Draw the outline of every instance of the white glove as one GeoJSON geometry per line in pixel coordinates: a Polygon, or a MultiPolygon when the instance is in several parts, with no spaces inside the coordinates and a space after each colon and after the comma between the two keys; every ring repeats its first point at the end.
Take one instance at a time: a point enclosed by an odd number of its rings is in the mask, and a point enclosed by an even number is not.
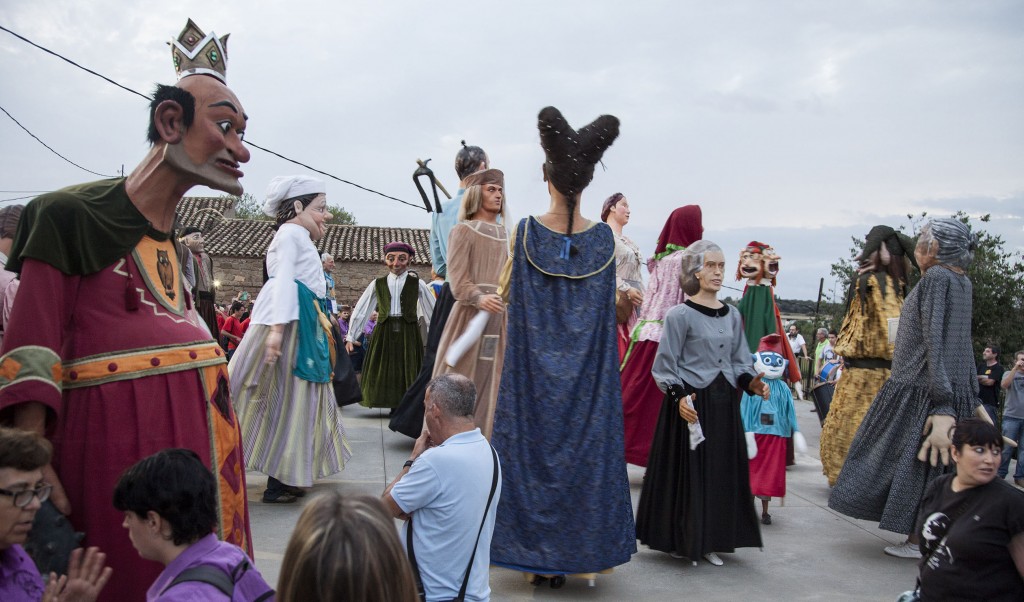
{"type": "Polygon", "coordinates": [[[802,454],[807,454],[808,449],[806,440],[800,431],[796,431],[793,433],[793,437],[794,447],[796,452],[802,454]]]}
{"type": "Polygon", "coordinates": [[[748,459],[754,459],[758,453],[758,449],[757,444],[755,438],[755,434],[752,432],[745,432],[748,459]]]}

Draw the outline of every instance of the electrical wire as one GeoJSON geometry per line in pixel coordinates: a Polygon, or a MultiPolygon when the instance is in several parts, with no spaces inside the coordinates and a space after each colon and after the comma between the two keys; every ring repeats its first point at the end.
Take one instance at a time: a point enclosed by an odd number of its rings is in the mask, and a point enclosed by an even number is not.
{"type": "Polygon", "coordinates": [[[243,141],[248,145],[271,154],[297,165],[304,167],[310,170],[363,190],[422,210],[425,207],[414,204],[360,185],[350,181],[341,178],[329,173],[310,166],[306,164],[282,155],[276,152],[257,145],[247,138],[243,141]]]}
{"type": "Polygon", "coordinates": [[[34,198],[39,195],[27,195],[29,196],[24,196],[5,199],[0,200],[0,203],[4,203],[14,201],[27,199],[34,198]]]}
{"type": "Polygon", "coordinates": [[[117,177],[99,173],[86,168],[72,161],[55,150],[44,142],[29,130],[16,119],[4,108],[0,105],[0,110],[5,114],[28,134],[53,153],[65,161],[86,172],[106,178],[117,177]]]}
{"type": "MultiPolygon", "coordinates": [[[[391,200],[422,210],[430,211],[424,207],[380,192],[347,180],[325,171],[312,167],[299,161],[258,145],[248,140],[244,140],[244,143],[282,159],[338,181],[382,197],[391,200]]],[[[69,59],[54,51],[35,43],[27,38],[1,25],[0,29],[35,47],[124,90],[151,101],[151,97],[119,83],[91,69],[85,67],[69,59]]],[[[53,152],[73,165],[81,167],[60,155],[47,146],[53,152]]],[[[22,126],[24,130],[42,143],[42,142],[22,126]]],[[[101,175],[86,169],[80,168],[97,175],[101,175]]]]}
{"type": "Polygon", "coordinates": [[[0,25],[0,29],[43,51],[48,53],[102,79],[129,92],[140,96],[148,100],[152,99],[132,89],[120,84],[113,80],[102,75],[71,60],[20,35],[0,25]]]}

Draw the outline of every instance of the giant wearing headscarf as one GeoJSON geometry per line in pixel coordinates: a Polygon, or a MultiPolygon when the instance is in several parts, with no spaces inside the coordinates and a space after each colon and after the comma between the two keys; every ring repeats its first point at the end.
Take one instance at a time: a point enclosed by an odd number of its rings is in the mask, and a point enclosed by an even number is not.
{"type": "Polygon", "coordinates": [[[551,200],[549,213],[521,220],[515,230],[512,256],[504,275],[501,293],[508,298],[508,342],[498,399],[492,442],[502,461],[503,487],[493,538],[491,560],[494,564],[541,575],[596,573],[627,562],[636,549],[632,510],[622,442],[622,412],[615,328],[614,236],[607,224],[583,219],[579,210],[580,195],[592,179],[595,164],[618,135],[619,119],[606,114],[578,131],[572,128],[557,109],[548,106],[539,113],[538,126],[546,158],[543,169],[551,200]]]}
{"type": "Polygon", "coordinates": [[[858,276],[851,286],[848,309],[834,351],[844,358],[845,365],[842,377],[836,385],[835,392],[821,433],[820,452],[824,474],[828,477],[830,485],[834,485],[845,460],[847,452],[869,406],[890,374],[894,346],[889,337],[890,320],[898,319],[907,289],[908,262],[913,262],[913,240],[887,226],[873,227],[867,236],[863,250],[857,258],[860,264],[858,276]]]}
{"type": "Polygon", "coordinates": [[[184,287],[172,233],[174,210],[183,193],[199,184],[236,195],[242,194],[239,165],[251,157],[242,141],[247,117],[237,96],[225,85],[225,39],[204,33],[190,20],[170,49],[180,79],[177,86],[157,86],[150,108],[149,152],[129,176],[73,186],[38,197],[25,208],[7,268],[21,273],[21,283],[0,359],[0,410],[20,428],[48,434],[54,444],[53,469],[44,469],[45,480],[55,485],[51,500],[85,536],[85,544],[103,549],[116,575],[101,596],[108,600],[142,600],[161,567],[140,557],[119,525],[125,517],[111,506],[111,493],[121,473],[135,462],[166,447],[193,449],[217,477],[218,536],[251,552],[245,479],[239,431],[229,394],[226,360],[184,287]]]}
{"type": "MultiPolygon", "coordinates": [[[[863,419],[829,499],[829,507],[853,518],[878,521],[881,529],[911,535],[920,498],[931,481],[949,470],[950,429],[957,420],[973,415],[979,406],[978,387],[971,343],[972,285],[965,272],[973,259],[978,237],[964,224],[954,219],[933,219],[922,228],[914,253],[923,277],[906,298],[901,313],[890,374],[863,419]]],[[[919,557],[914,540],[885,550],[896,556],[919,557]]]]}

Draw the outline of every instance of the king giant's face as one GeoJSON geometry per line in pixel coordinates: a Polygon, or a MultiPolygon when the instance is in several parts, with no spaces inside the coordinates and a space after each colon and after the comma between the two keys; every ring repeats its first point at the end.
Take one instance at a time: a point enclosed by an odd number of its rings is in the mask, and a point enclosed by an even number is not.
{"type": "Polygon", "coordinates": [[[788,363],[781,354],[770,351],[764,351],[753,354],[755,370],[759,373],[764,373],[763,380],[774,380],[782,378],[784,374],[788,363]]]}
{"type": "Polygon", "coordinates": [[[236,195],[242,194],[243,190],[240,180],[243,174],[238,165],[249,161],[250,153],[242,142],[247,118],[237,97],[226,85],[211,76],[197,75],[183,78],[178,85],[192,94],[195,99],[195,118],[179,143],[167,145],[163,156],[173,168],[194,178],[195,183],[236,195]]]}

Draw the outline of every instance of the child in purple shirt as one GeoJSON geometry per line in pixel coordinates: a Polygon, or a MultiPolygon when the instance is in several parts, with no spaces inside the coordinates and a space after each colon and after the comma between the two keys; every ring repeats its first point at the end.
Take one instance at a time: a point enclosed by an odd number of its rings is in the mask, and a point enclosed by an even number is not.
{"type": "Polygon", "coordinates": [[[123,525],[141,557],[160,562],[166,567],[147,592],[147,601],[228,600],[264,601],[273,599],[273,589],[266,583],[243,550],[232,544],[220,541],[213,532],[217,522],[215,482],[212,474],[193,451],[184,449],[167,449],[141,460],[122,475],[114,491],[114,506],[125,513],[123,525]]]}

